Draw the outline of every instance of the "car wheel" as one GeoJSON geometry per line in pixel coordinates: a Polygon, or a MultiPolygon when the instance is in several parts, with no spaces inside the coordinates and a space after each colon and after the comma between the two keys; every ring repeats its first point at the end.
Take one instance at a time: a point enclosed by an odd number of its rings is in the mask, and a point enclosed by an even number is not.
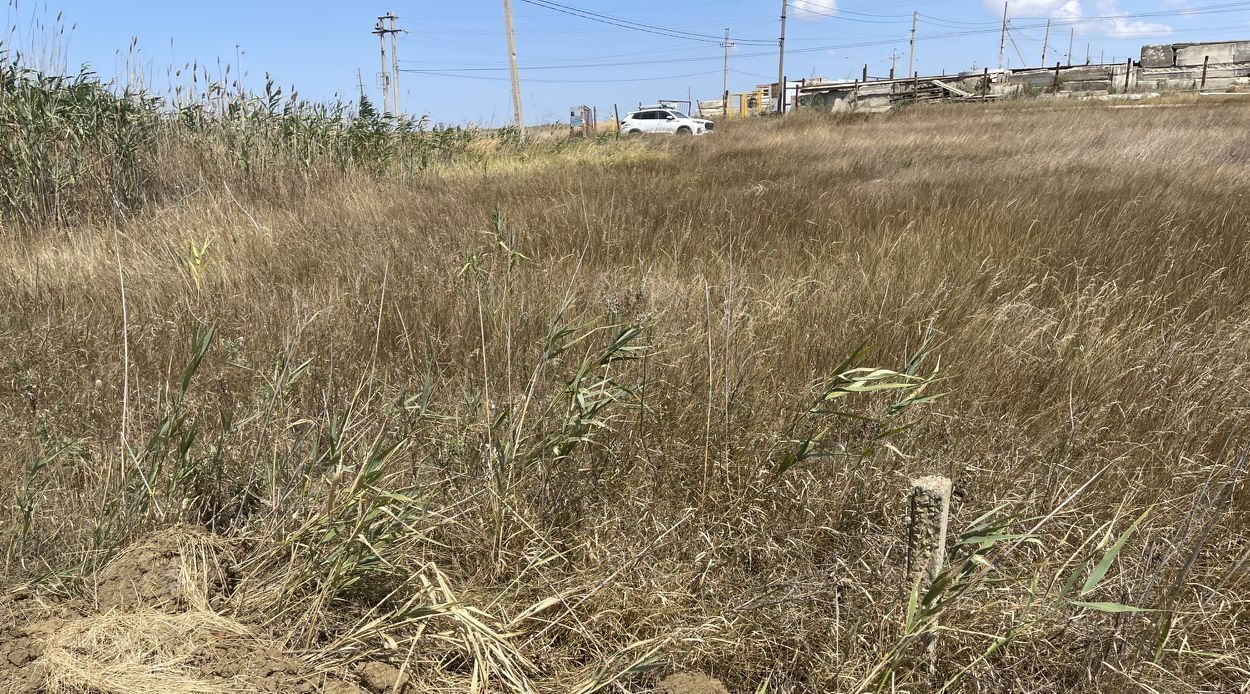
{"type": "Polygon", "coordinates": [[[629,130],[625,133],[627,137],[632,138],[637,138],[641,136],[642,132],[636,129],[632,129],[634,130],[629,130]]]}
{"type": "Polygon", "coordinates": [[[677,136],[688,136],[692,134],[691,128],[684,126],[681,127],[680,126],[676,132],[677,136]]]}

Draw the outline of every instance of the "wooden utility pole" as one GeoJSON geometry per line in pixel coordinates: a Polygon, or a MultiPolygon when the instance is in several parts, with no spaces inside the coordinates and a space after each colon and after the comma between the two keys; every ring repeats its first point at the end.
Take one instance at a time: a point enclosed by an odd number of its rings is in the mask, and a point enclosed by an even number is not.
{"type": "Polygon", "coordinates": [[[387,67],[386,30],[380,17],[372,33],[379,37],[380,47],[380,58],[381,68],[379,74],[379,84],[383,98],[383,113],[387,114],[392,112],[390,101],[390,74],[387,67]]]}
{"type": "Polygon", "coordinates": [[[778,113],[784,113],[786,92],[784,69],[785,33],[788,4],[790,0],[782,0],[781,5],[779,47],[778,86],[779,103],[777,109],[778,113]]]}
{"type": "Polygon", "coordinates": [[[726,27],[724,40],[721,44],[724,50],[723,75],[723,105],[722,116],[727,118],[729,105],[728,71],[729,49],[734,46],[730,39],[730,28],[726,27]]]}
{"type": "Polygon", "coordinates": [[[509,55],[509,63],[511,82],[512,100],[516,126],[519,135],[523,136],[524,131],[520,84],[517,63],[513,21],[510,0],[503,0],[503,7],[507,40],[507,47],[509,55]]]}
{"type": "Polygon", "coordinates": [[[908,74],[912,74],[914,71],[914,60],[916,33],[918,16],[918,12],[913,12],[913,18],[910,36],[910,42],[908,68],[908,74]]]}
{"type": "Polygon", "coordinates": [[[895,77],[896,61],[897,57],[897,53],[896,49],[892,49],[891,56],[891,63],[889,77],[892,81],[895,77]]]}
{"type": "Polygon", "coordinates": [[[998,67],[1000,71],[1004,68],[1006,40],[1007,36],[1008,9],[1009,5],[1009,0],[1004,3],[1004,9],[1002,27],[1000,38],[1000,47],[998,67]]]}
{"type": "Polygon", "coordinates": [[[1040,65],[1044,66],[1046,65],[1046,61],[1048,45],[1049,33],[1051,25],[1051,19],[1048,18],[1045,29],[1042,53],[1041,61],[1040,65]]]}

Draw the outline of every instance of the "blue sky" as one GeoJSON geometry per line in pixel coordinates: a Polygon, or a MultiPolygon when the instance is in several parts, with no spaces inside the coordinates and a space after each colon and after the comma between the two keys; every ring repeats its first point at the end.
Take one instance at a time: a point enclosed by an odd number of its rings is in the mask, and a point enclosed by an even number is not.
{"type": "MultiPolygon", "coordinates": [[[[157,91],[167,89],[172,71],[195,60],[212,68],[241,61],[247,87],[259,87],[265,72],[310,99],[356,98],[359,73],[377,101],[378,41],[370,33],[377,16],[393,10],[408,33],[400,41],[401,75],[402,102],[406,113],[428,113],[434,122],[497,125],[511,120],[501,1],[345,0],[179,2],[76,0],[8,0],[7,44],[46,55],[57,54],[72,67],[87,62],[102,76],[124,80],[138,68],[157,91]],[[66,39],[49,46],[58,14],[66,31],[66,39]]],[[[600,113],[658,99],[717,98],[721,89],[721,50],[718,38],[728,26],[737,44],[730,53],[730,87],[738,92],[775,79],[779,0],[512,0],[527,122],[563,120],[574,103],[598,106],[600,113]],[[561,7],[584,10],[660,30],[637,30],[572,15],[561,7]]],[[[922,74],[997,66],[1002,0],[791,0],[785,73],[790,77],[857,77],[866,62],[872,75],[886,75],[895,51],[900,75],[906,70],[911,12],[919,12],[915,66],[922,74]]],[[[1215,0],[1011,0],[1012,30],[1006,53],[1009,65],[1040,64],[1045,20],[1054,19],[1047,64],[1066,56],[1071,29],[1075,29],[1075,61],[1084,62],[1088,45],[1094,61],[1137,55],[1141,43],[1250,38],[1250,3],[1215,0]]]]}

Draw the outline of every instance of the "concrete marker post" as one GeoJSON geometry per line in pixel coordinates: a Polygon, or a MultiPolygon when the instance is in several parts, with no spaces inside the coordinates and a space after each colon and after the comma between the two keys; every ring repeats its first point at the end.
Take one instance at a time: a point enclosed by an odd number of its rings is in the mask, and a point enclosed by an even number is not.
{"type": "MultiPolygon", "coordinates": [[[[941,476],[927,476],[911,480],[909,525],[907,555],[907,593],[914,589],[918,590],[918,600],[924,596],[941,573],[945,560],[945,549],[952,484],[951,479],[941,476]]],[[[924,640],[930,671],[935,668],[936,648],[936,633],[929,633],[924,640]]]]}

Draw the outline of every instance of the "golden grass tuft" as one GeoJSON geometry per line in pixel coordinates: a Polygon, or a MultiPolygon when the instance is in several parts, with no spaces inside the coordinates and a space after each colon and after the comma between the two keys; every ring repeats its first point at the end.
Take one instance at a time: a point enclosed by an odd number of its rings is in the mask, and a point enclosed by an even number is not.
{"type": "Polygon", "coordinates": [[[115,612],[90,616],[61,623],[47,640],[45,650],[37,665],[43,691],[54,694],[226,694],[247,685],[241,680],[212,682],[203,677],[194,659],[198,649],[215,640],[240,639],[249,635],[248,630],[233,620],[205,611],[194,610],[173,614],[146,609],[127,613],[115,612]]]}

